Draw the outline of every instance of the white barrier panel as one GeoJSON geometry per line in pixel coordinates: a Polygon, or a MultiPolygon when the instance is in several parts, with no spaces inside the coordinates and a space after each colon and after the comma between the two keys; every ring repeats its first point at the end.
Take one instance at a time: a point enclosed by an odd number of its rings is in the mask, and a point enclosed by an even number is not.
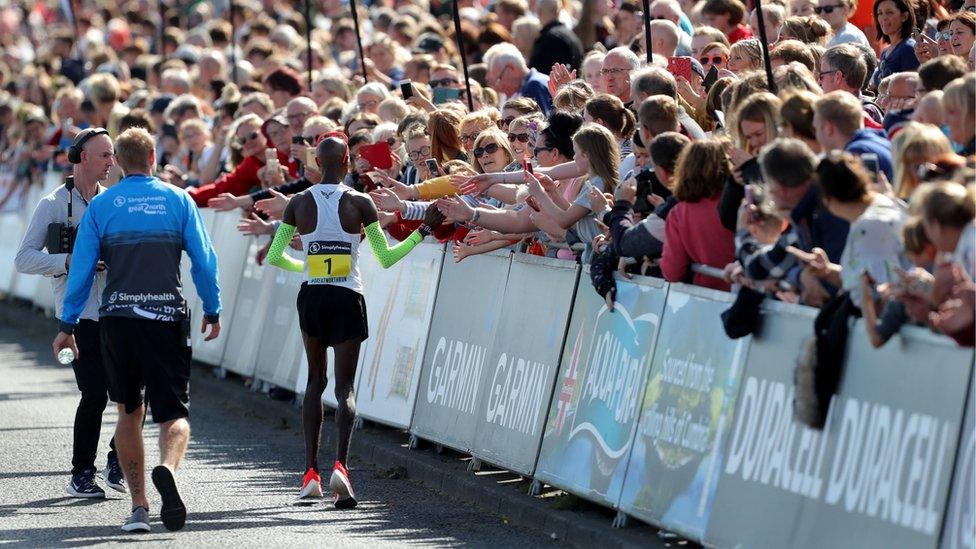
{"type": "Polygon", "coordinates": [[[490,463],[524,475],[533,474],[554,385],[578,278],[578,268],[575,262],[514,253],[502,303],[501,316],[480,382],[480,398],[476,408],[478,422],[471,450],[473,455],[490,463]]]}
{"type": "Polygon", "coordinates": [[[220,365],[228,338],[226,336],[232,327],[230,323],[237,306],[237,295],[249,240],[241,235],[236,229],[238,216],[234,213],[218,213],[210,209],[200,209],[205,226],[210,230],[211,239],[218,258],[218,281],[223,309],[221,313],[222,329],[225,333],[216,339],[209,342],[204,342],[204,335],[199,332],[200,320],[203,316],[202,303],[198,302],[193,315],[195,327],[191,328],[193,353],[194,359],[212,365],[220,365]]]}
{"type": "Polygon", "coordinates": [[[683,284],[671,284],[667,297],[663,322],[654,352],[635,438],[620,501],[620,509],[628,513],[696,540],[702,540],[709,519],[722,461],[721,449],[730,424],[750,339],[729,340],[723,331],[720,314],[732,301],[731,294],[683,284]]]}
{"type": "Polygon", "coordinates": [[[360,265],[364,281],[369,327],[369,338],[362,347],[356,391],[357,414],[361,417],[396,427],[409,428],[419,383],[421,369],[444,253],[441,245],[427,243],[419,245],[390,269],[382,269],[371,252],[363,253],[361,246],[360,265]]]}
{"type": "MultiPolygon", "coordinates": [[[[60,172],[46,172],[42,186],[33,185],[27,194],[26,203],[19,213],[22,221],[22,233],[15,243],[18,247],[28,227],[35,208],[43,197],[60,184],[61,178],[60,172]]],[[[43,276],[15,273],[10,288],[10,293],[16,297],[25,300],[32,301],[40,283],[50,284],[43,276]]]]}
{"type": "Polygon", "coordinates": [[[972,350],[958,347],[949,339],[916,327],[907,327],[880,349],[871,348],[861,321],[852,325],[841,386],[833,399],[824,432],[811,430],[793,420],[793,367],[803,339],[812,335],[812,312],[803,317],[781,314],[768,305],[761,338],[757,336],[749,353],[727,446],[723,448],[718,490],[705,541],[718,546],[820,548],[903,547],[934,548],[939,538],[973,358],[972,350]]]}
{"type": "Polygon", "coordinates": [[[270,328],[265,317],[275,286],[275,268],[269,265],[258,265],[255,258],[256,254],[263,244],[254,237],[245,237],[249,244],[236,298],[237,303],[233,313],[229,318],[230,324],[221,364],[226,369],[244,376],[253,376],[255,372],[257,353],[263,331],[270,328]]]}
{"type": "MultiPolygon", "coordinates": [[[[299,289],[305,274],[291,272],[269,267],[266,277],[273,279],[274,284],[259,336],[260,344],[257,351],[255,377],[281,387],[292,389],[298,380],[300,365],[300,356],[305,354],[297,315],[296,302],[299,289]]],[[[286,254],[297,258],[300,253],[287,249],[286,254]]]]}
{"type": "Polygon", "coordinates": [[[433,312],[411,430],[417,436],[463,451],[470,451],[477,425],[484,419],[475,414],[480,399],[480,381],[487,366],[487,358],[502,312],[502,303],[510,265],[510,254],[506,251],[471,257],[458,264],[445,259],[433,312]]]}
{"type": "Polygon", "coordinates": [[[535,474],[539,480],[604,505],[615,507],[619,499],[655,344],[668,288],[662,279],[636,277],[633,282],[618,277],[616,302],[613,312],[608,310],[605,301],[588,285],[588,267],[582,274],[564,347],[561,363],[535,474]]]}
{"type": "Polygon", "coordinates": [[[14,213],[0,214],[0,261],[0,291],[9,293],[12,289],[15,276],[15,258],[24,234],[25,228],[21,216],[14,213]]]}

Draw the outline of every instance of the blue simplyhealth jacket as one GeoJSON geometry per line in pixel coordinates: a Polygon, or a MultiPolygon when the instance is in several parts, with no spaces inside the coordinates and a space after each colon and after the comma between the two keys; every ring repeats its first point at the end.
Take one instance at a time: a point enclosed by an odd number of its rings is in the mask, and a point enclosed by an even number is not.
{"type": "Polygon", "coordinates": [[[88,297],[97,261],[103,260],[107,267],[107,279],[99,315],[167,321],[181,321],[186,315],[180,272],[181,252],[186,251],[192,263],[191,274],[203,304],[204,316],[212,321],[217,320],[221,309],[218,284],[217,257],[196,206],[187,193],[154,177],[136,174],[124,178],[116,185],[93,198],[79,225],[72,256],[61,320],[61,331],[71,334],[88,297]]]}

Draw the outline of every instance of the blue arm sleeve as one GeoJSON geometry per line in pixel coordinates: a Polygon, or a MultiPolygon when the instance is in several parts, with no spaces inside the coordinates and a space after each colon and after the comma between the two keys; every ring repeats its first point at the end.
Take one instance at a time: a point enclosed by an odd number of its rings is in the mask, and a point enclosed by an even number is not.
{"type": "Polygon", "coordinates": [[[217,257],[197,207],[187,195],[185,201],[186,215],[183,233],[183,246],[191,261],[191,276],[201,299],[205,316],[210,320],[216,320],[221,310],[221,305],[219,291],[217,257]]]}
{"type": "Polygon", "coordinates": [[[97,226],[94,218],[95,208],[91,206],[85,213],[78,228],[72,253],[61,319],[61,330],[67,333],[72,333],[74,327],[77,323],[89,296],[95,272],[95,266],[100,257],[99,238],[97,226]]]}

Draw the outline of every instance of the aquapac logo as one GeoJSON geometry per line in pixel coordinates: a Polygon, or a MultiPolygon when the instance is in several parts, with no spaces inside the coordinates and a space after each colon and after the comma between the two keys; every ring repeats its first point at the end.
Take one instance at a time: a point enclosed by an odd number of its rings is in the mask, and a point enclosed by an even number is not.
{"type": "Polygon", "coordinates": [[[634,319],[624,305],[618,301],[612,314],[603,306],[593,329],[584,371],[580,380],[578,405],[569,439],[585,434],[593,438],[606,456],[615,459],[624,456],[630,445],[630,425],[637,416],[642,394],[641,382],[650,364],[652,335],[657,322],[657,316],[653,314],[643,314],[634,319]]]}

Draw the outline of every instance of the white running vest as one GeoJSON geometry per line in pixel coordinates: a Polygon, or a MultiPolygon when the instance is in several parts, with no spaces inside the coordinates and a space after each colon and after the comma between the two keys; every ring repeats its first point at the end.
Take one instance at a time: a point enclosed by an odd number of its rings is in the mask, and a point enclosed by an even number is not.
{"type": "Polygon", "coordinates": [[[363,288],[358,263],[360,238],[360,233],[351,234],[344,231],[341,224],[338,210],[341,198],[352,188],[342,184],[314,184],[309,190],[317,205],[317,221],[315,230],[311,233],[300,235],[306,255],[306,279],[309,284],[328,284],[347,288],[362,294],[363,288]]]}

